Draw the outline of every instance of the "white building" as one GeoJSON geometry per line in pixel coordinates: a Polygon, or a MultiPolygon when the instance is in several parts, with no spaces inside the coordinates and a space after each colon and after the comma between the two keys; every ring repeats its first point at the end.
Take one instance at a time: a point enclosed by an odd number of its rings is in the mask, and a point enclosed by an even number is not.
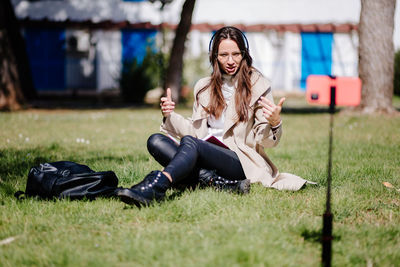
{"type": "MultiPolygon", "coordinates": [[[[184,0],[175,0],[160,11],[161,3],[142,0],[62,0],[42,1],[12,0],[16,14],[23,26],[33,71],[34,81],[38,90],[57,90],[84,89],[101,91],[105,89],[118,87],[118,79],[124,59],[135,57],[139,59],[143,58],[147,45],[160,46],[161,35],[159,31],[161,22],[168,28],[172,28],[179,23],[181,10],[184,0]]],[[[304,89],[306,76],[310,74],[328,74],[338,76],[357,76],[358,53],[357,55],[358,40],[357,27],[361,8],[359,0],[203,0],[197,0],[192,19],[192,29],[188,37],[187,48],[185,58],[199,64],[206,74],[208,65],[207,59],[208,45],[213,31],[224,25],[235,25],[245,32],[250,44],[250,52],[254,60],[254,65],[270,79],[274,88],[289,91],[304,89]]],[[[400,50],[400,28],[399,1],[397,1],[394,38],[395,48],[400,50]]],[[[204,74],[190,70],[190,65],[186,71],[188,85],[192,86],[198,75],[204,74]]],[[[169,40],[174,36],[168,35],[169,40]]]]}

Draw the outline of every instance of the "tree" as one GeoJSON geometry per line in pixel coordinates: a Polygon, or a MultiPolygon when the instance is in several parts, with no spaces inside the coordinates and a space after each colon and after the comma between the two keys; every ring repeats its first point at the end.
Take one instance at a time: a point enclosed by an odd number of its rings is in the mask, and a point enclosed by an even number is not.
{"type": "Polygon", "coordinates": [[[24,40],[20,32],[19,24],[16,18],[13,7],[10,0],[2,0],[0,3],[0,110],[13,110],[20,109],[27,99],[32,99],[36,94],[33,84],[24,40]]]}
{"type": "Polygon", "coordinates": [[[182,9],[181,15],[181,19],[176,30],[168,66],[167,71],[165,84],[165,88],[171,88],[173,101],[178,103],[181,89],[182,78],[183,64],[183,57],[185,45],[186,38],[191,26],[192,15],[194,8],[195,0],[185,0],[182,9]]]}
{"type": "Polygon", "coordinates": [[[396,0],[361,0],[361,10],[359,26],[359,75],[363,83],[361,104],[360,108],[363,113],[391,113],[396,111],[392,106],[394,67],[394,48],[393,41],[394,19],[396,0]]]}

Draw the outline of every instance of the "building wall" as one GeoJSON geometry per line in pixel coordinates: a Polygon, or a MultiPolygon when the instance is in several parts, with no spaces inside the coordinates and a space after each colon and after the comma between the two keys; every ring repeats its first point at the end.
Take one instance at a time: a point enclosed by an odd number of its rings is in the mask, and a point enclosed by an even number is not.
{"type": "Polygon", "coordinates": [[[358,35],[356,31],[348,33],[338,33],[334,35],[334,41],[332,50],[332,74],[336,76],[358,76],[358,35]]]}
{"type": "MultiPolygon", "coordinates": [[[[243,1],[221,0],[202,0],[196,2],[193,17],[193,24],[205,23],[230,25],[235,24],[252,25],[294,23],[298,24],[317,23],[358,23],[361,5],[359,0],[279,0],[253,0],[243,1]]],[[[115,23],[149,23],[155,26],[163,22],[174,24],[179,23],[179,16],[184,0],[175,0],[161,11],[159,2],[110,0],[95,1],[83,0],[59,1],[42,1],[12,0],[18,19],[45,20],[51,22],[70,21],[96,23],[106,22],[115,23]]],[[[59,89],[95,87],[97,91],[118,87],[118,80],[124,55],[123,33],[118,27],[92,30],[89,39],[85,37],[85,30],[65,29],[66,38],[77,32],[89,41],[89,50],[81,53],[74,53],[67,50],[64,74],[64,86],[53,86],[59,89]]],[[[293,90],[301,90],[301,80],[304,75],[302,52],[304,48],[301,33],[269,30],[247,32],[255,67],[262,71],[271,81],[274,88],[288,91],[293,90]]],[[[330,51],[330,74],[338,76],[356,76],[358,57],[357,52],[358,40],[356,31],[346,33],[334,33],[330,51]]],[[[190,87],[201,76],[211,72],[207,57],[209,41],[212,35],[211,31],[194,30],[189,35],[185,59],[189,62],[196,62],[197,67],[185,71],[190,74],[186,80],[190,87]]],[[[396,0],[394,43],[396,48],[400,50],[400,0],[396,0]]],[[[62,68],[59,68],[58,82],[62,81],[62,68]]],[[[171,42],[171,31],[167,39],[171,42]]],[[[42,69],[36,73],[43,73],[42,69]]],[[[157,39],[161,38],[158,32],[157,39]]],[[[51,78],[57,76],[47,75],[51,78]]]]}
{"type": "Polygon", "coordinates": [[[70,92],[78,90],[102,92],[101,91],[118,88],[120,73],[122,69],[123,61],[136,59],[141,62],[146,53],[147,45],[154,49],[155,41],[147,43],[149,37],[154,38],[156,32],[152,30],[99,30],[51,29],[36,28],[34,29],[25,29],[25,37],[27,41],[27,48],[33,73],[34,83],[38,91],[47,91],[70,92]]]}
{"type": "MultiPolygon", "coordinates": [[[[253,65],[264,74],[267,78],[271,80],[272,87],[278,90],[291,91],[300,91],[305,89],[301,84],[302,75],[306,75],[302,69],[305,59],[302,55],[303,49],[303,41],[301,33],[284,32],[271,31],[262,32],[252,32],[246,33],[249,43],[250,49],[250,53],[253,59],[253,65]]],[[[321,66],[313,66],[314,72],[311,69],[312,74],[325,74],[337,76],[358,76],[358,53],[357,49],[358,43],[357,32],[350,32],[348,33],[331,33],[330,43],[325,43],[320,46],[310,47],[319,56],[326,47],[330,50],[323,52],[328,55],[325,59],[325,70],[321,70],[321,66]]],[[[189,35],[187,47],[186,58],[195,57],[203,55],[204,59],[203,64],[204,74],[210,73],[211,69],[208,62],[208,48],[212,33],[206,32],[192,31],[189,35]]],[[[318,37],[318,33],[311,33],[318,37]]]]}
{"type": "MultiPolygon", "coordinates": [[[[124,60],[136,58],[140,62],[143,58],[149,46],[156,51],[155,39],[159,39],[161,34],[151,30],[85,30],[63,29],[56,30],[36,29],[26,31],[28,40],[27,44],[34,76],[34,81],[38,90],[73,90],[94,90],[98,92],[109,89],[118,88],[118,81],[124,60]],[[154,41],[148,42],[149,36],[154,41]],[[41,49],[46,46],[50,49],[41,49]]],[[[308,74],[323,74],[339,76],[358,76],[357,68],[358,56],[357,52],[358,40],[356,32],[330,34],[279,32],[271,30],[264,32],[252,32],[246,33],[254,66],[271,80],[274,89],[288,91],[297,91],[304,90],[305,86],[304,82],[308,74]],[[323,39],[315,36],[330,36],[330,42],[309,47],[308,53],[304,45],[309,35],[319,41],[323,39]],[[309,53],[322,57],[311,62],[305,54],[309,53]],[[325,65],[316,61],[323,59],[325,65]]],[[[213,32],[191,31],[188,37],[185,61],[197,64],[196,71],[191,71],[189,66],[184,69],[186,83],[191,87],[200,77],[211,73],[211,67],[208,61],[208,46],[213,32]]]]}
{"type": "Polygon", "coordinates": [[[97,67],[96,69],[96,44],[91,31],[87,30],[70,30],[66,29],[66,56],[65,54],[66,61],[66,88],[73,90],[90,90],[96,87],[97,67]]]}
{"type": "Polygon", "coordinates": [[[117,30],[109,30],[105,31],[99,30],[94,31],[94,37],[97,43],[96,48],[97,59],[96,62],[97,73],[96,82],[96,90],[100,92],[107,89],[118,88],[118,80],[120,75],[122,58],[122,52],[121,31],[117,30]]]}

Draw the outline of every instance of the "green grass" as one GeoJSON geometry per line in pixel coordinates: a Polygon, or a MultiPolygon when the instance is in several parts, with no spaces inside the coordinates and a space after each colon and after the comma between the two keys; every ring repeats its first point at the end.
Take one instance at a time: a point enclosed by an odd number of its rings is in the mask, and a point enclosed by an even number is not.
{"type": "MultiPolygon", "coordinates": [[[[161,168],[149,155],[146,149],[146,138],[158,130],[161,115],[158,109],[120,109],[114,110],[41,111],[37,110],[13,113],[0,113],[0,240],[15,236],[15,241],[0,246],[0,266],[19,266],[23,265],[44,266],[320,266],[321,245],[315,239],[322,226],[321,216],[324,212],[329,120],[329,114],[284,114],[284,135],[279,146],[266,151],[282,172],[291,172],[319,183],[319,186],[309,186],[298,192],[284,192],[253,185],[250,195],[241,196],[209,189],[181,192],[169,191],[169,200],[147,208],[130,207],[115,199],[98,199],[94,201],[70,201],[66,200],[44,201],[29,199],[18,201],[12,196],[15,191],[24,189],[29,168],[43,162],[69,160],[88,165],[96,171],[113,170],[119,178],[121,186],[127,187],[141,180],[148,171],[161,168]]],[[[332,205],[334,216],[333,266],[398,266],[400,259],[400,192],[382,185],[386,181],[400,189],[400,117],[356,116],[338,113],[335,118],[333,161],[332,205]]],[[[185,109],[180,112],[188,116],[191,112],[185,109]]]]}

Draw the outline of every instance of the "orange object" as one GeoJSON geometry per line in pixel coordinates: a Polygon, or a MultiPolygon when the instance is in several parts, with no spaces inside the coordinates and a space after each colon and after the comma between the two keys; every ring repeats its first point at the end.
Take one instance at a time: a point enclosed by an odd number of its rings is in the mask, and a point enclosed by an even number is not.
{"type": "Polygon", "coordinates": [[[336,92],[335,101],[335,105],[340,106],[359,106],[361,99],[361,80],[357,77],[336,77],[336,78],[324,75],[309,75],[306,82],[307,86],[306,93],[306,97],[307,101],[311,104],[327,105],[328,106],[330,105],[331,91],[331,87],[334,87],[336,92]]]}

